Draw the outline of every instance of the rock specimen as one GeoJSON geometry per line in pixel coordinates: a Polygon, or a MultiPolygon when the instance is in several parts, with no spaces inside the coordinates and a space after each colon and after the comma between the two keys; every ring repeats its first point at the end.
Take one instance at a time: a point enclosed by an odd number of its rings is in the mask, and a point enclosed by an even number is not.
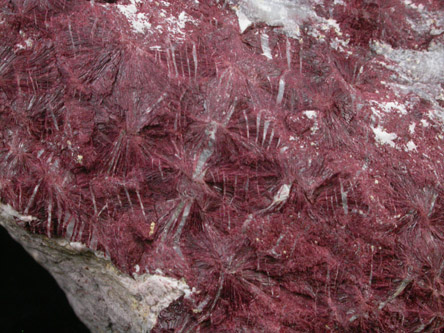
{"type": "Polygon", "coordinates": [[[57,278],[77,313],[92,331],[212,332],[401,331],[435,331],[443,328],[444,208],[443,166],[444,84],[444,4],[438,0],[179,0],[173,1],[139,0],[92,1],[44,0],[0,0],[0,192],[2,223],[57,278]]]}

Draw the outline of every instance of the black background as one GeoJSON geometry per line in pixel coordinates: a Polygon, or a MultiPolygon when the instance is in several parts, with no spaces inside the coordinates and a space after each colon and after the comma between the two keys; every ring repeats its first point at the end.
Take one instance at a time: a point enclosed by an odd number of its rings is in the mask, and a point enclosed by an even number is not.
{"type": "Polygon", "coordinates": [[[0,286],[0,332],[5,333],[13,332],[24,333],[30,332],[61,333],[89,333],[87,329],[78,319],[71,308],[63,292],[49,273],[34,261],[32,257],[16,242],[12,239],[4,228],[0,226],[0,257],[1,263],[0,286]]]}

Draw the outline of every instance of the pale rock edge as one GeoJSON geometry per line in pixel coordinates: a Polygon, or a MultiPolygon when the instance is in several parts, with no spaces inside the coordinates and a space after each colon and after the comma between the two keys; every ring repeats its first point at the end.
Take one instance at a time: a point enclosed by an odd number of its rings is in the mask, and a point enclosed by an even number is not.
{"type": "Polygon", "coordinates": [[[59,285],[64,291],[73,309],[77,315],[92,332],[149,332],[156,323],[159,313],[175,300],[184,295],[188,297],[190,290],[185,281],[157,275],[143,274],[132,278],[120,272],[111,262],[98,252],[94,252],[79,243],[71,243],[63,239],[51,239],[44,236],[31,234],[18,224],[30,222],[33,217],[21,215],[10,206],[0,203],[0,223],[16,241],[20,243],[35,260],[51,273],[59,285]]]}

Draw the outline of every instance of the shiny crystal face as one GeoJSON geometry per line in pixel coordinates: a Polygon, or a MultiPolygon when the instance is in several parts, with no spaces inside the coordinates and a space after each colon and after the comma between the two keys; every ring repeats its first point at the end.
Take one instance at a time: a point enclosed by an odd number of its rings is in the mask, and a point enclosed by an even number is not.
{"type": "Polygon", "coordinates": [[[3,1],[0,16],[0,200],[22,214],[37,217],[21,224],[29,231],[78,243],[105,254],[120,270],[130,274],[154,273],[185,280],[191,291],[160,313],[154,332],[199,332],[404,331],[438,330],[442,327],[444,247],[443,155],[444,143],[444,5],[438,0],[394,0],[382,1],[324,0],[160,1],[152,0],[80,1],[57,0],[3,1]]]}

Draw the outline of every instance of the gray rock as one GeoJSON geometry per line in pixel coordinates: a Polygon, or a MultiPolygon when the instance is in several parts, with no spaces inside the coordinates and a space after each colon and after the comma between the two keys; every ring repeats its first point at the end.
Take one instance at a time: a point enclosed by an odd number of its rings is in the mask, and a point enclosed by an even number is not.
{"type": "Polygon", "coordinates": [[[33,258],[51,273],[65,293],[76,314],[92,332],[148,332],[155,325],[158,314],[172,302],[182,296],[189,294],[190,290],[184,281],[158,275],[145,274],[131,277],[122,273],[107,259],[99,252],[93,252],[80,243],[69,242],[63,239],[48,238],[44,236],[30,234],[20,225],[31,221],[33,217],[21,215],[8,205],[0,204],[0,223],[16,241],[20,243],[33,258]]]}

